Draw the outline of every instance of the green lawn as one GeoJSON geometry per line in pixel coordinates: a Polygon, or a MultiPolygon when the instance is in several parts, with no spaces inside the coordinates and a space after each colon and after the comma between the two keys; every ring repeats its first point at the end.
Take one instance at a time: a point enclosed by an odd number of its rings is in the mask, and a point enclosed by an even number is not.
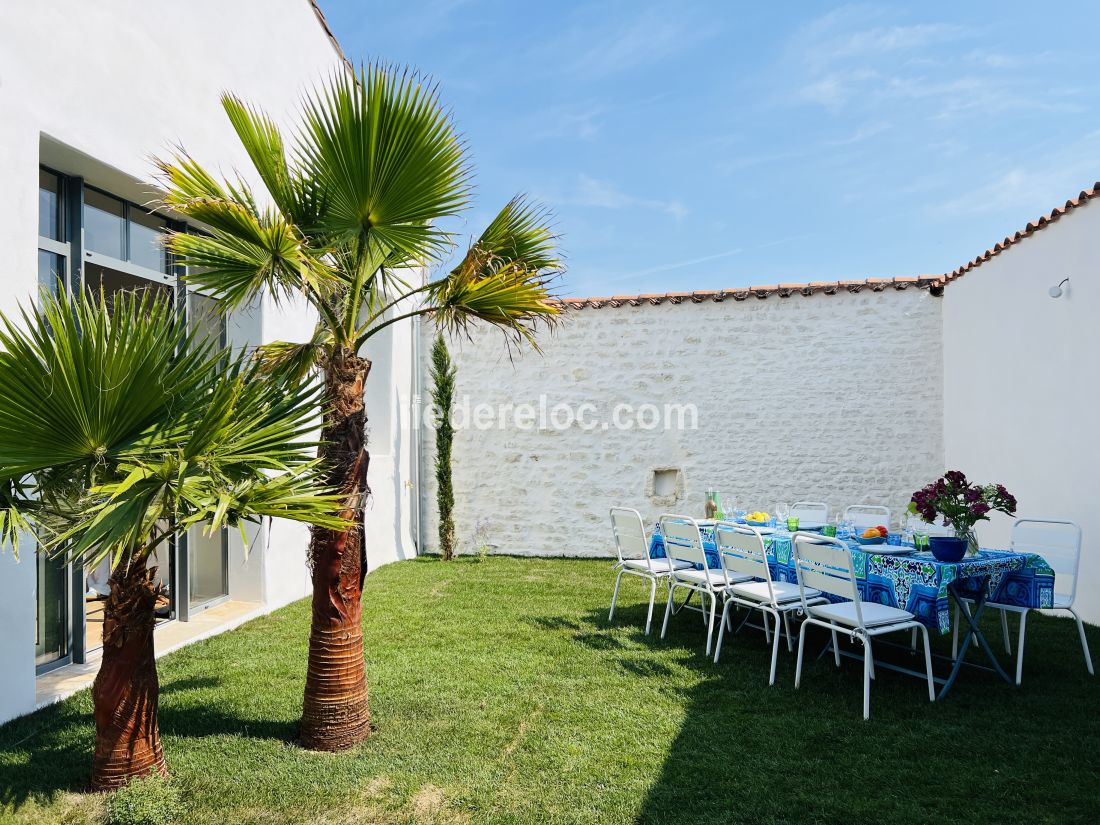
{"type": "MultiPolygon", "coordinates": [[[[376,734],[357,750],[337,756],[304,752],[293,745],[302,689],[309,613],[305,601],[161,659],[161,725],[170,767],[187,805],[186,823],[549,823],[902,822],[1097,823],[1100,819],[1100,683],[1085,672],[1074,626],[1066,621],[1032,616],[1023,688],[1016,689],[979,672],[967,674],[944,703],[928,704],[923,683],[883,670],[872,691],[872,719],[861,721],[861,667],[848,659],[838,672],[828,658],[811,663],[800,691],[793,690],[794,656],[782,655],[775,688],[766,687],[768,652],[761,635],[748,629],[727,644],[720,667],[702,657],[703,630],[696,614],[675,616],[668,640],[643,636],[643,586],[636,580],[624,582],[622,609],[611,627],[605,618],[612,580],[609,562],[493,558],[400,562],[370,574],[365,587],[366,642],[376,734]]],[[[91,698],[87,692],[0,729],[0,822],[102,822],[103,799],[83,793],[92,747],[91,698]]],[[[1100,655],[1100,632],[1092,628],[1090,642],[1100,655]]],[[[816,651],[824,641],[824,633],[810,636],[816,651]]]]}

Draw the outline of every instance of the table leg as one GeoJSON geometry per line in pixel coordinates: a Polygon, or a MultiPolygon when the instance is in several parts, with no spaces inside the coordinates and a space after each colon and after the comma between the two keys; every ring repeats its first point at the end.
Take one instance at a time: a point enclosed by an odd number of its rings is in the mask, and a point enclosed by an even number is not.
{"type": "Polygon", "coordinates": [[[688,591],[687,598],[677,607],[673,601],[672,615],[678,614],[683,608],[687,607],[696,591],[687,587],[688,591]]]}
{"type": "Polygon", "coordinates": [[[951,672],[937,698],[941,701],[953,685],[964,662],[971,641],[973,638],[985,653],[996,673],[1005,681],[1011,683],[1011,679],[1001,666],[979,627],[980,619],[986,605],[990,578],[987,576],[982,579],[978,597],[974,602],[974,610],[971,612],[966,601],[960,597],[954,582],[948,585],[948,589],[960,610],[960,614],[968,624],[951,672]]]}

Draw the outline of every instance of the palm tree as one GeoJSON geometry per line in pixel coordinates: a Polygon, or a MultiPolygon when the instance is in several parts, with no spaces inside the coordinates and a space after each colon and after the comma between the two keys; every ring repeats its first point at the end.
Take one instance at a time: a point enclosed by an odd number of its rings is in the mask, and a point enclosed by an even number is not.
{"type": "Polygon", "coordinates": [[[155,299],[148,294],[93,298],[44,298],[35,309],[23,312],[21,322],[0,318],[0,535],[18,551],[20,537],[32,530],[42,550],[93,566],[110,556],[112,570],[105,610],[102,662],[92,690],[96,733],[91,786],[98,790],[120,787],[134,776],[167,772],[158,729],[158,686],[153,639],[157,596],[156,569],[148,564],[158,547],[195,524],[213,530],[270,515],[338,527],[336,496],[329,494],[305,436],[316,423],[316,391],[281,384],[257,373],[253,366],[191,336],[169,299],[155,299]]]}
{"type": "Polygon", "coordinates": [[[442,225],[468,208],[472,178],[466,150],[432,87],[415,74],[375,66],[337,75],[306,97],[291,146],[270,118],[230,94],[221,101],[269,194],[273,205],[262,208],[243,180],[220,181],[182,149],[160,164],[167,205],[205,225],[205,234],[173,234],[168,246],[193,268],[192,280],[234,307],[266,290],[277,299],[301,295],[316,311],[320,323],[309,343],[269,345],[261,354],[270,368],[299,375],[314,367],[323,371],[325,417],[319,454],[329,469],[329,482],[343,494],[343,513],[354,525],[346,529],[314,528],[308,553],[313,575],[313,611],[301,732],[301,744],[312,749],[341,750],[368,737],[370,725],[362,641],[360,600],[365,566],[363,519],[368,487],[363,388],[371,366],[360,351],[372,337],[401,319],[430,314],[442,328],[461,333],[471,321],[484,321],[503,329],[510,340],[532,342],[535,324],[553,320],[559,310],[548,285],[560,268],[546,211],[518,196],[507,203],[452,267],[442,265],[456,248],[456,237],[442,225]],[[418,286],[409,280],[422,264],[443,273],[418,286]]]}

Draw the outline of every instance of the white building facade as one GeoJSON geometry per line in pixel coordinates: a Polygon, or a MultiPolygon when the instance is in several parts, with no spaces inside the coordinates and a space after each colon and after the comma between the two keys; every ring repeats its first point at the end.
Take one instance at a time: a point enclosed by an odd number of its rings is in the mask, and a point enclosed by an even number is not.
{"type": "MultiPolygon", "coordinates": [[[[108,6],[63,0],[54,3],[6,4],[0,9],[0,166],[0,246],[5,250],[0,281],[0,310],[9,314],[46,288],[158,289],[172,292],[193,323],[210,325],[232,347],[248,347],[274,340],[307,340],[315,323],[305,307],[276,307],[266,300],[221,322],[209,297],[185,290],[180,271],[155,241],[165,227],[179,227],[172,215],[153,214],[144,206],[156,200],[150,158],[182,143],[192,155],[228,174],[238,170],[262,191],[219,103],[221,92],[230,90],[288,124],[304,91],[347,66],[316,7],[307,0],[195,0],[184,7],[131,0],[115,0],[108,6]]],[[[236,530],[208,538],[194,530],[158,559],[168,595],[158,609],[158,651],[195,637],[186,627],[202,625],[205,635],[309,594],[306,526],[276,521],[252,529],[247,548],[236,530]]],[[[30,542],[17,562],[7,547],[0,559],[0,721],[28,712],[52,694],[41,686],[71,671],[88,676],[97,661],[96,592],[104,572],[67,568],[39,557],[30,542]]],[[[374,362],[366,392],[371,454],[367,536],[369,568],[415,554],[413,494],[405,484],[416,472],[412,429],[414,334],[410,322],[391,325],[364,353],[374,362]]]]}

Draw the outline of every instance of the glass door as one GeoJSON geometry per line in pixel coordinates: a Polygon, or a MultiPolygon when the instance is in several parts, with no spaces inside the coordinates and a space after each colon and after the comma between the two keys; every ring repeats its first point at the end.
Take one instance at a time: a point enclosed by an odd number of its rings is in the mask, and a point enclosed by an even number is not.
{"type": "Polygon", "coordinates": [[[187,538],[189,605],[191,612],[207,607],[228,596],[228,550],[227,531],[223,528],[209,535],[203,525],[194,525],[189,529],[187,538]]]}
{"type": "MultiPolygon", "coordinates": [[[[206,608],[228,597],[228,532],[224,527],[210,534],[204,525],[194,525],[189,529],[186,540],[187,554],[187,573],[189,593],[188,607],[191,612],[206,608]]],[[[226,323],[215,298],[194,291],[187,291],[187,309],[189,325],[199,340],[206,338],[213,339],[220,349],[227,346],[226,323]]]]}
{"type": "Polygon", "coordinates": [[[69,653],[68,634],[69,572],[63,558],[50,558],[40,550],[36,555],[36,600],[37,604],[35,646],[35,657],[36,667],[41,668],[66,658],[69,653]]]}

